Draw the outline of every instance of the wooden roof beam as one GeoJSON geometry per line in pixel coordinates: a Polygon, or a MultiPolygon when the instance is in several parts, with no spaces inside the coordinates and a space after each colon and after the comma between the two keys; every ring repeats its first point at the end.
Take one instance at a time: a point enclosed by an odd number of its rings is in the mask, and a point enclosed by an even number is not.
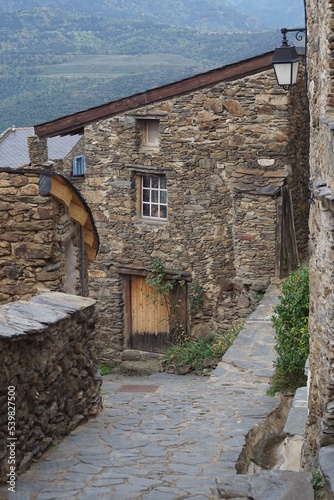
{"type": "Polygon", "coordinates": [[[70,216],[71,218],[82,226],[84,226],[88,218],[88,214],[84,207],[78,205],[74,203],[70,203],[69,208],[68,206],[70,216]]]}
{"type": "Polygon", "coordinates": [[[143,106],[171,98],[215,85],[221,82],[226,82],[238,79],[270,69],[272,60],[273,52],[265,54],[209,71],[209,72],[193,76],[177,82],[156,88],[96,107],[92,108],[48,122],[34,126],[35,134],[39,137],[52,137],[58,135],[64,135],[74,133],[85,126],[102,119],[109,118],[118,114],[139,108],[143,106]]]}
{"type": "Polygon", "coordinates": [[[73,191],[57,177],[52,177],[52,184],[51,188],[49,192],[53,197],[61,201],[68,207],[70,206],[72,199],[73,195],[73,191]]]}

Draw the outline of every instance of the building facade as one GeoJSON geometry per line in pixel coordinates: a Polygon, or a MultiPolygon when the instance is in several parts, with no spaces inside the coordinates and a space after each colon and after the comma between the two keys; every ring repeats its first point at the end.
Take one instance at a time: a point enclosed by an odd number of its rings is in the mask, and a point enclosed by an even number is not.
{"type": "MultiPolygon", "coordinates": [[[[305,132],[307,125],[302,81],[290,97],[277,86],[271,64],[271,53],[140,94],[37,126],[35,132],[40,142],[53,135],[80,132],[84,134],[86,167],[84,179],[79,187],[92,210],[101,239],[100,253],[89,272],[90,295],[99,301],[99,353],[103,361],[118,360],[123,349],[161,350],[170,333],[164,308],[152,307],[145,279],[157,258],[168,273],[183,283],[180,304],[183,328],[192,335],[206,337],[220,330],[226,330],[243,319],[256,304],[256,295],[266,289],[273,277],[282,275],[285,269],[292,268],[306,251],[308,240],[307,218],[308,211],[305,163],[305,132]]],[[[61,164],[54,167],[69,177],[73,174],[61,164]]]]}

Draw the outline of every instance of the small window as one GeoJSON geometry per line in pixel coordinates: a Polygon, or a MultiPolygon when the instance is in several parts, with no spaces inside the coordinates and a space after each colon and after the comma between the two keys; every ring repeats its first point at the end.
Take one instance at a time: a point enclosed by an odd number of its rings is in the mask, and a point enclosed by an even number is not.
{"type": "Polygon", "coordinates": [[[142,187],[141,191],[142,197],[142,217],[158,220],[167,220],[167,193],[166,176],[147,175],[143,175],[141,181],[142,187]]]}
{"type": "Polygon", "coordinates": [[[159,145],[159,120],[155,120],[151,119],[152,120],[143,120],[143,135],[142,142],[143,146],[154,147],[158,147],[159,145]]]}
{"type": "Polygon", "coordinates": [[[83,155],[79,155],[81,156],[75,156],[73,160],[73,176],[84,176],[85,172],[85,159],[83,155]]]}

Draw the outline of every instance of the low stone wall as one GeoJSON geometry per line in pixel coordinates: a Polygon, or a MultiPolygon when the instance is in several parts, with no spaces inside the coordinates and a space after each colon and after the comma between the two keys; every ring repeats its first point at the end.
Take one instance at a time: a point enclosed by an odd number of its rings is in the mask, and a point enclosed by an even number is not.
{"type": "Polygon", "coordinates": [[[0,407],[0,479],[5,482],[29,467],[33,459],[39,458],[52,442],[59,437],[66,435],[86,417],[97,414],[102,406],[100,391],[101,380],[97,373],[94,339],[94,331],[96,319],[95,300],[55,292],[51,292],[31,298],[29,302],[21,301],[0,306],[0,384],[1,388],[0,407]]]}

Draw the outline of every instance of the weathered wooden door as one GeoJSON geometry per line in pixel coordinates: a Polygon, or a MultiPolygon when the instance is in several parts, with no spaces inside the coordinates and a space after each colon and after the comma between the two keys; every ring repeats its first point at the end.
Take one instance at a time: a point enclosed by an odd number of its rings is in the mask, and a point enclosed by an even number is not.
{"type": "Polygon", "coordinates": [[[296,269],[298,264],[298,250],[297,245],[293,211],[293,205],[291,192],[288,186],[284,185],[281,189],[281,196],[278,196],[277,201],[277,220],[276,243],[276,276],[281,278],[292,270],[296,269]]]}
{"type": "MultiPolygon", "coordinates": [[[[125,302],[126,324],[126,344],[127,348],[153,352],[164,352],[169,345],[173,342],[173,337],[170,326],[172,322],[171,314],[164,300],[159,296],[154,296],[152,290],[147,285],[143,276],[127,276],[125,280],[125,302]]],[[[186,314],[184,304],[186,296],[186,292],[182,292],[180,299],[181,306],[179,315],[186,328],[186,314]]]]}

